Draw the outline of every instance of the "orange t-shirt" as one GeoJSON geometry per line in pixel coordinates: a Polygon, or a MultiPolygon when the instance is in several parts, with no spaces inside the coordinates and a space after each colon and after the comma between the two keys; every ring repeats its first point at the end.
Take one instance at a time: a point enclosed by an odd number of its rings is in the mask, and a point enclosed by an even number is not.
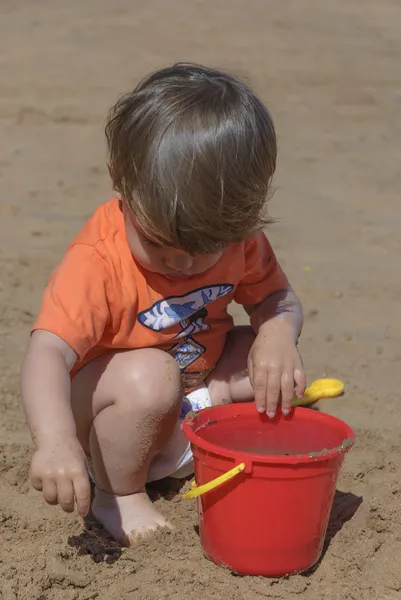
{"type": "Polygon", "coordinates": [[[122,212],[118,199],[113,199],[98,208],[70,245],[61,263],[54,271],[44,293],[40,312],[33,328],[47,330],[59,336],[74,350],[78,358],[72,372],[72,376],[92,359],[110,351],[153,347],[165,350],[174,357],[182,371],[194,374],[212,370],[222,353],[227,334],[233,326],[232,318],[227,314],[227,306],[233,300],[243,305],[258,304],[269,295],[286,287],[287,281],[264,234],[259,232],[244,242],[229,246],[214,267],[202,274],[178,281],[170,281],[161,275],[146,271],[135,262],[127,243],[122,212]]]}

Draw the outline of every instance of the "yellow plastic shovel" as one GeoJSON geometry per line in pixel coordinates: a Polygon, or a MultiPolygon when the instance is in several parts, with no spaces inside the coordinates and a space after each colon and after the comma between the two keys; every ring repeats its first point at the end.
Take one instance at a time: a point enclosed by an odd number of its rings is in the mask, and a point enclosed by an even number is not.
{"type": "Polygon", "coordinates": [[[327,398],[333,398],[341,396],[344,392],[344,384],[340,380],[332,379],[317,379],[305,391],[304,396],[301,398],[294,397],[293,402],[293,406],[304,406],[313,404],[319,400],[327,398]]]}

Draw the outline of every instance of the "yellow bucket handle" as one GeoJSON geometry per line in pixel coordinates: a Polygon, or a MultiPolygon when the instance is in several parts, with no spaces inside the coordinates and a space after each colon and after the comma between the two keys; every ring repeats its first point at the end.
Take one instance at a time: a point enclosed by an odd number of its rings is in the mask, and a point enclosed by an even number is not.
{"type": "Polygon", "coordinates": [[[195,481],[192,484],[192,489],[182,495],[184,499],[191,499],[197,497],[206,493],[216,488],[234,477],[245,470],[245,463],[241,463],[235,467],[222,475],[211,481],[198,487],[195,481]]]}

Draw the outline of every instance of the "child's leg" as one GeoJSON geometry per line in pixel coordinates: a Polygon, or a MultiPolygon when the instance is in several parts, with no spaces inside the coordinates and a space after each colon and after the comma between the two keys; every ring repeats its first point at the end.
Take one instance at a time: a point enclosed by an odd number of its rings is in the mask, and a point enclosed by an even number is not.
{"type": "Polygon", "coordinates": [[[253,401],[254,397],[253,389],[250,383],[247,366],[248,355],[251,347],[255,339],[255,334],[250,326],[236,326],[228,335],[224,351],[214,370],[207,379],[206,382],[213,405],[225,403],[253,401]]]}
{"type": "Polygon", "coordinates": [[[147,497],[145,487],[149,466],[156,453],[165,446],[176,424],[180,410],[182,395],[180,371],[174,359],[164,352],[154,349],[143,349],[112,354],[93,360],[78,373],[72,382],[72,405],[77,427],[77,435],[86,453],[91,456],[96,484],[95,497],[92,507],[94,515],[116,539],[123,543],[127,542],[129,537],[167,524],[147,497]]]}

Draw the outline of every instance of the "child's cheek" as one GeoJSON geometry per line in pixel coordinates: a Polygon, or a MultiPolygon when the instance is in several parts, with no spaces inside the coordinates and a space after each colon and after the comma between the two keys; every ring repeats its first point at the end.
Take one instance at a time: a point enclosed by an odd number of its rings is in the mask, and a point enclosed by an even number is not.
{"type": "Polygon", "coordinates": [[[131,253],[140,265],[146,268],[153,262],[151,252],[151,248],[146,246],[142,242],[139,237],[136,231],[129,220],[125,218],[125,222],[126,236],[127,240],[131,253]]]}
{"type": "Polygon", "coordinates": [[[146,268],[153,263],[151,252],[149,250],[139,243],[135,243],[131,245],[131,251],[136,260],[143,266],[146,268]]]}
{"type": "Polygon", "coordinates": [[[199,261],[198,265],[198,270],[202,272],[207,270],[211,268],[216,265],[218,261],[221,257],[222,255],[221,253],[219,254],[211,255],[204,257],[202,257],[199,261]]]}
{"type": "Polygon", "coordinates": [[[161,273],[165,272],[165,267],[163,261],[159,255],[160,251],[144,244],[143,244],[137,239],[134,243],[130,244],[131,253],[139,264],[145,269],[152,272],[161,273]]]}

